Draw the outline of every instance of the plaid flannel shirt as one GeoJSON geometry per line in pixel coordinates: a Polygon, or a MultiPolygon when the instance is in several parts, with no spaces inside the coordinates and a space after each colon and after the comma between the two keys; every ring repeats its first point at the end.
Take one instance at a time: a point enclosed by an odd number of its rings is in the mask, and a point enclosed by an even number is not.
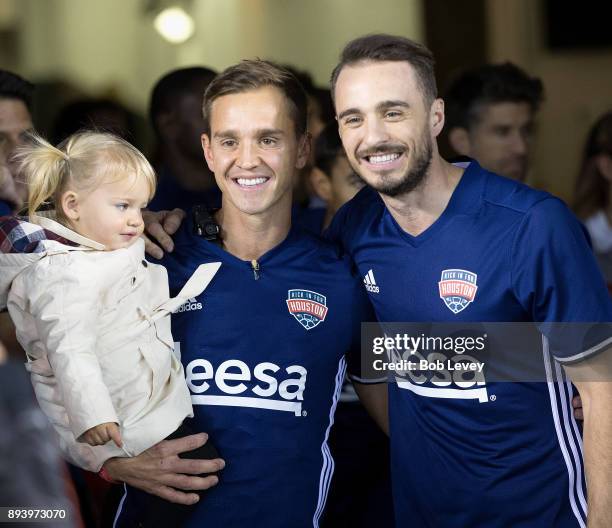
{"type": "Polygon", "coordinates": [[[49,230],[42,227],[36,224],[31,223],[24,217],[0,217],[0,253],[40,253],[46,250],[42,241],[50,240],[57,241],[63,244],[71,246],[79,245],[62,237],[49,230]]]}

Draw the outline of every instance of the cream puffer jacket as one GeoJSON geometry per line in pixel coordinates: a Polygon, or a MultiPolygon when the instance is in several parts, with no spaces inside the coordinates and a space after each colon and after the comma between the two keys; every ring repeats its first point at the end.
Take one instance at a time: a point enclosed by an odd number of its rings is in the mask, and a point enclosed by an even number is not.
{"type": "Polygon", "coordinates": [[[176,298],[169,299],[166,269],[144,260],[144,242],[140,239],[128,248],[111,251],[49,219],[38,217],[36,224],[80,245],[71,247],[52,240],[42,241],[44,252],[0,254],[0,309],[4,299],[16,327],[18,340],[27,353],[29,371],[39,404],[52,423],[59,436],[60,447],[67,458],[79,467],[97,472],[108,458],[119,456],[135,456],[171,434],[187,416],[192,416],[192,406],[181,363],[174,354],[169,315],[190,298],[198,296],[213,278],[221,263],[201,265],[176,298]],[[103,446],[93,447],[79,441],[82,434],[92,427],[105,422],[119,423],[124,447],[119,449],[112,441],[103,446]]]}

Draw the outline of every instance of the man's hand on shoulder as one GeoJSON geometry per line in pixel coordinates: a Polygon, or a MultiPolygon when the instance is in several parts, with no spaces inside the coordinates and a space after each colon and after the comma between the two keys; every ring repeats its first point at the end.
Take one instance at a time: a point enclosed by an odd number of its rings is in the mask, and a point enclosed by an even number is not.
{"type": "Polygon", "coordinates": [[[145,224],[145,252],[155,258],[159,259],[163,257],[165,251],[172,252],[174,248],[174,244],[171,237],[178,230],[186,215],[185,211],[177,208],[171,211],[161,211],[157,212],[149,211],[143,211],[143,220],[145,224]]]}
{"type": "Polygon", "coordinates": [[[205,490],[214,486],[218,483],[218,478],[215,474],[203,478],[198,475],[215,473],[225,467],[225,462],[221,459],[204,460],[200,459],[185,459],[178,457],[179,453],[191,451],[205,444],[208,439],[208,434],[202,433],[171,440],[164,440],[135,457],[129,458],[113,458],[106,461],[104,467],[109,476],[114,480],[123,482],[174,503],[190,505],[199,501],[199,495],[187,492],[195,490],[205,490]]]}

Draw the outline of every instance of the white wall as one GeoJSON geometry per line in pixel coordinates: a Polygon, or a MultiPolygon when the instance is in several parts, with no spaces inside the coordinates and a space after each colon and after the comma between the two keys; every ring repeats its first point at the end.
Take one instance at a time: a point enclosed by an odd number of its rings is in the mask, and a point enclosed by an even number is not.
{"type": "Polygon", "coordinates": [[[178,46],[171,45],[162,40],[153,29],[151,16],[142,14],[142,0],[21,0],[21,73],[33,79],[62,76],[94,94],[111,90],[119,93],[123,100],[137,109],[144,110],[151,86],[164,73],[174,67],[199,64],[221,69],[243,58],[262,57],[293,64],[312,73],[318,85],[326,85],[342,45],[351,38],[368,32],[381,31],[400,34],[419,40],[423,39],[422,0],[244,0],[193,0],[192,12],[196,20],[196,33],[190,41],[178,46]]]}

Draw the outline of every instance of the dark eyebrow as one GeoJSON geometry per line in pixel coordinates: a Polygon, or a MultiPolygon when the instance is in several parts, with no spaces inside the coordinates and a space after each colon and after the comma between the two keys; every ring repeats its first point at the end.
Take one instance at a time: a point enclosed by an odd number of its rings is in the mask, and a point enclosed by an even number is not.
{"type": "Polygon", "coordinates": [[[284,131],[281,129],[261,129],[257,131],[258,136],[277,135],[283,135],[284,131]]]}
{"type": "MultiPolygon", "coordinates": [[[[392,107],[398,107],[409,108],[410,106],[407,102],[400,100],[388,100],[380,102],[376,105],[376,109],[380,112],[392,107]]],[[[345,110],[338,115],[336,119],[340,120],[348,115],[362,113],[358,108],[350,108],[345,110]]]]}
{"type": "Polygon", "coordinates": [[[392,107],[398,107],[409,108],[410,106],[407,102],[400,100],[389,100],[378,103],[376,107],[378,111],[382,111],[388,109],[392,107]]]}
{"type": "Polygon", "coordinates": [[[337,119],[340,120],[348,115],[352,114],[356,114],[361,113],[359,109],[355,108],[350,108],[346,110],[345,110],[339,114],[338,113],[337,119]]]}
{"type": "MultiPolygon", "coordinates": [[[[256,130],[256,136],[276,135],[280,136],[284,134],[284,131],[281,129],[266,128],[256,130]]],[[[239,134],[233,130],[221,130],[214,133],[213,137],[218,138],[218,137],[229,138],[237,138],[239,134]]]]}
{"type": "Polygon", "coordinates": [[[213,135],[213,137],[218,138],[218,137],[231,138],[236,138],[237,134],[234,131],[230,130],[226,130],[224,131],[216,131],[213,135]]]}

